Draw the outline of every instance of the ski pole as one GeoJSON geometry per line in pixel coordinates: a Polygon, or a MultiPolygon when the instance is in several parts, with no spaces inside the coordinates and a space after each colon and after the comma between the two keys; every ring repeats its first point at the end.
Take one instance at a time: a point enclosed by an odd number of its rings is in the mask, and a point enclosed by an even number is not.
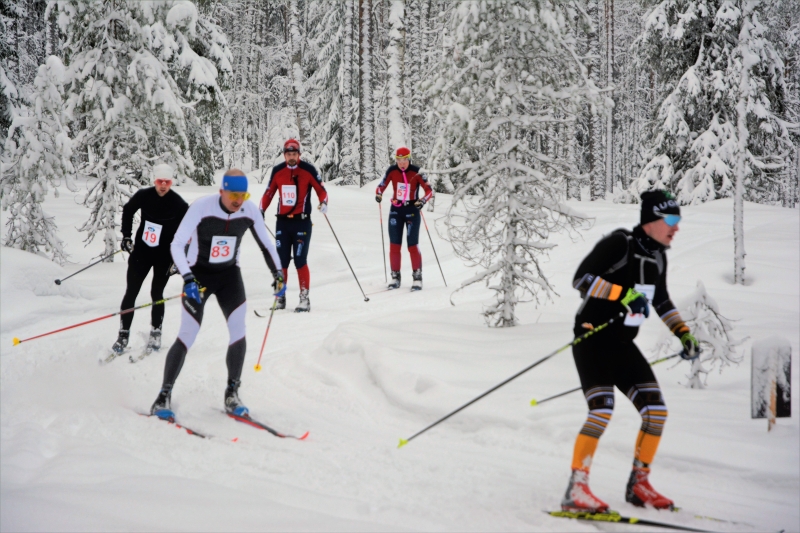
{"type": "Polygon", "coordinates": [[[592,329],[542,358],[476,397],[413,435],[407,439],[400,439],[398,447],[399,448],[405,445],[413,439],[444,421],[484,397],[554,356],[570,347],[575,345],[604,329],[613,323],[619,318],[623,317],[625,313],[621,311],[617,316],[612,318],[607,322],[592,329]]]}
{"type": "Polygon", "coordinates": [[[382,247],[384,267],[385,280],[388,284],[388,278],[386,264],[385,242],[383,230],[382,217],[382,207],[380,202],[379,205],[379,210],[380,222],[382,242],[382,247]]]}
{"type": "MultiPolygon", "coordinates": [[[[45,333],[21,340],[15,337],[13,339],[13,345],[15,346],[28,341],[78,327],[95,322],[109,318],[114,316],[127,314],[146,307],[162,304],[170,300],[181,297],[185,294],[181,292],[181,294],[145,304],[135,307],[113,313],[79,323],[45,333]]],[[[199,290],[201,292],[205,291],[205,286],[199,290]]]]}
{"type": "Polygon", "coordinates": [[[447,287],[446,279],[445,279],[442,268],[437,255],[426,221],[421,208],[420,210],[420,215],[421,215],[427,232],[429,237],[434,254],[446,287],[447,287]]]}
{"type": "Polygon", "coordinates": [[[278,297],[279,296],[275,296],[264,337],[259,355],[258,360],[254,368],[255,372],[260,372],[262,368],[260,364],[261,360],[267,340],[268,334],[270,329],[271,323],[277,305],[278,297]]]}
{"type": "Polygon", "coordinates": [[[364,292],[350,263],[333,228],[326,214],[323,214],[335,238],[352,273],[364,297],[364,301],[368,303],[369,299],[364,292]]]}
{"type": "MultiPolygon", "coordinates": [[[[559,397],[564,396],[582,389],[580,386],[557,394],[541,400],[532,399],[530,403],[531,406],[536,406],[559,397]]],[[[676,357],[680,355],[680,352],[650,362],[650,366],[669,360],[676,357]]]]}
{"type": "Polygon", "coordinates": [[[56,285],[60,285],[64,281],[80,273],[117,254],[123,251],[122,249],[114,252],[108,255],[101,258],[95,262],[68,276],[62,279],[58,279],[54,280],[56,285]]]}

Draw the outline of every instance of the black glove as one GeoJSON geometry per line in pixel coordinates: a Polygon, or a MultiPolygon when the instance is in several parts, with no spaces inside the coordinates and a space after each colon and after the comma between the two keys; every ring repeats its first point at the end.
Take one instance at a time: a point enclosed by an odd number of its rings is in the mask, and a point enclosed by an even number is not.
{"type": "Polygon", "coordinates": [[[683,350],[680,352],[680,356],[685,360],[692,360],[697,359],[702,352],[702,350],[697,340],[690,332],[686,332],[681,337],[681,342],[683,346],[683,350]]]}
{"type": "Polygon", "coordinates": [[[628,290],[625,296],[620,302],[628,309],[631,314],[643,314],[647,317],[649,317],[649,307],[647,297],[642,293],[638,292],[633,289],[628,289],[628,290]]]}
{"type": "Polygon", "coordinates": [[[124,237],[122,240],[121,245],[121,249],[129,253],[132,253],[134,245],[132,239],[129,237],[124,237]]]}
{"type": "Polygon", "coordinates": [[[377,203],[381,203],[382,201],[382,194],[376,194],[375,198],[377,203]]]}
{"type": "Polygon", "coordinates": [[[173,275],[178,273],[179,272],[176,265],[173,262],[168,269],[167,273],[168,277],[171,277],[173,275]]]}
{"type": "Polygon", "coordinates": [[[424,198],[419,198],[421,199],[417,199],[414,203],[414,206],[419,209],[420,209],[425,205],[426,201],[424,198]]]}

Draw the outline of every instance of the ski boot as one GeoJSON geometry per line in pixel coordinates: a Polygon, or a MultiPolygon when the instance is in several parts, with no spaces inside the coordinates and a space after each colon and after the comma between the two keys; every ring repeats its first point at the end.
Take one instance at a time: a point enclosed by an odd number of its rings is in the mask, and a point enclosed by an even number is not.
{"type": "Polygon", "coordinates": [[[412,284],[411,291],[417,291],[422,290],[422,269],[413,270],[412,275],[413,280],[412,284]]]}
{"type": "Polygon", "coordinates": [[[391,271],[391,275],[392,281],[388,286],[388,289],[397,289],[400,287],[401,283],[401,275],[400,271],[391,271]]]}
{"type": "Polygon", "coordinates": [[[242,403],[238,396],[238,391],[241,381],[239,380],[229,380],[228,385],[225,391],[224,401],[225,405],[225,410],[227,413],[242,417],[249,415],[249,409],[245,406],[242,403]]]}
{"type": "Polygon", "coordinates": [[[130,332],[129,330],[124,330],[120,329],[119,332],[118,337],[111,349],[112,351],[112,356],[116,357],[123,354],[128,345],[130,332]]]}
{"type": "Polygon", "coordinates": [[[299,302],[298,306],[295,308],[295,312],[310,312],[310,308],[309,289],[301,289],[300,293],[299,302]]]}
{"type": "Polygon", "coordinates": [[[657,509],[673,509],[674,502],[657,492],[650,484],[648,479],[649,471],[650,470],[634,466],[627,485],[625,497],[626,501],[636,506],[642,507],[646,505],[650,505],[657,509]]]}
{"type": "Polygon", "coordinates": [[[286,308],[286,299],[285,295],[277,297],[277,301],[275,307],[276,310],[281,310],[286,308]]]}
{"type": "Polygon", "coordinates": [[[154,415],[163,420],[174,420],[174,413],[171,409],[171,387],[163,387],[159,393],[159,394],[152,406],[150,411],[151,415],[154,415]]]}
{"type": "Polygon", "coordinates": [[[146,348],[146,352],[150,353],[154,351],[159,351],[161,347],[162,332],[160,327],[158,328],[152,327],[146,348]]]}
{"type": "Polygon", "coordinates": [[[594,496],[589,487],[588,480],[588,472],[576,468],[572,473],[565,495],[561,503],[562,510],[576,512],[600,513],[608,511],[608,506],[606,503],[594,496]]]}

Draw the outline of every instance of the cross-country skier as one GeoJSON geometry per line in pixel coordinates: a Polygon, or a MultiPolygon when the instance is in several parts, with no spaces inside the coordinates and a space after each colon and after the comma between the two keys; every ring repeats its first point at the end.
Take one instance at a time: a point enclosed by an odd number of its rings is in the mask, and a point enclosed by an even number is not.
{"type": "Polygon", "coordinates": [[[238,391],[246,350],[245,326],[246,308],[245,291],[238,260],[241,242],[246,230],[251,231],[275,280],[273,286],[279,295],[283,289],[283,277],[278,265],[279,260],[274,246],[268,236],[258,209],[252,202],[248,202],[248,180],[239,169],[230,169],[224,174],[219,194],[200,198],[191,205],[176,233],[171,246],[172,258],[185,283],[180,331],[166,358],[162,387],[151,409],[151,413],[163,418],[174,416],[170,409],[171,393],[188,351],[198,334],[203,317],[205,304],[210,296],[214,294],[227,322],[229,337],[226,360],[228,372],[228,384],[224,395],[225,411],[241,416],[248,413],[248,409],[239,400],[238,391]]]}
{"type": "MultiPolygon", "coordinates": [[[[163,291],[167,283],[172,259],[170,253],[170,243],[188,207],[183,198],[171,189],[173,182],[173,169],[167,164],[158,164],[153,169],[153,187],[144,188],[137,191],[123,207],[121,248],[130,254],[128,262],[126,291],[121,304],[121,310],[132,308],[148,272],[153,268],[153,277],[151,287],[151,296],[153,301],[163,300],[163,291]],[[140,211],[141,223],[136,233],[135,239],[131,239],[134,213],[140,211]]],[[[151,320],[151,330],[146,350],[150,352],[159,350],[161,345],[162,325],[164,313],[164,304],[152,305],[151,320]]],[[[118,338],[111,349],[113,353],[119,355],[124,352],[128,344],[134,312],[121,315],[118,338]]]]}
{"type": "Polygon", "coordinates": [[[588,475],[599,440],[611,418],[614,406],[614,386],[623,392],[634,405],[642,417],[642,424],[635,443],[633,467],[626,489],[626,501],[638,506],[649,505],[659,509],[672,509],[673,501],[657,492],[649,483],[648,477],[667,416],[667,409],[658,383],[650,366],[634,342],[640,325],[649,314],[650,304],[683,345],[682,358],[693,359],[699,355],[698,342],[680,316],[668,293],[666,280],[667,264],[666,251],[679,229],[680,209],[671,193],[659,190],[642,193],[640,223],[631,231],[620,228],[602,239],[580,265],[574,277],[573,285],[582,294],[583,302],[577,311],[574,333],[579,336],[625,311],[625,322],[616,322],[604,330],[573,347],[573,355],[589,410],[588,417],[575,441],[571,477],[562,504],[562,510],[605,512],[609,506],[591,493],[588,483],[588,475]]]}
{"type": "Polygon", "coordinates": [[[389,167],[376,190],[376,201],[381,204],[383,193],[391,182],[393,189],[392,206],[390,210],[388,231],[390,240],[390,264],[392,281],[389,285],[388,289],[398,289],[401,284],[401,250],[403,230],[406,229],[406,240],[412,266],[412,290],[422,290],[422,259],[418,245],[421,220],[420,210],[431,198],[433,193],[426,177],[417,166],[410,164],[411,150],[404,146],[397,149],[395,155],[396,164],[389,167]],[[419,198],[419,186],[424,189],[425,195],[419,198]]]}
{"type": "MultiPolygon", "coordinates": [[[[320,202],[318,209],[323,214],[327,213],[328,196],[317,169],[311,164],[301,160],[300,145],[296,139],[288,139],[284,145],[284,162],[273,167],[267,189],[261,199],[261,213],[265,213],[276,193],[278,194],[278,205],[275,238],[284,278],[287,279],[289,263],[293,257],[298,276],[300,292],[299,304],[294,311],[298,312],[310,312],[309,290],[310,286],[310,275],[307,259],[312,231],[311,214],[311,188],[315,191],[320,202]]],[[[285,296],[280,296],[275,309],[284,309],[286,305],[285,296]]]]}

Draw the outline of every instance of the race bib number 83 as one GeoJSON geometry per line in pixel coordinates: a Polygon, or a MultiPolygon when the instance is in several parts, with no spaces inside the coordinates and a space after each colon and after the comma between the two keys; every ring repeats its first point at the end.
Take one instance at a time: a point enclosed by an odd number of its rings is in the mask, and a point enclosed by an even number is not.
{"type": "Polygon", "coordinates": [[[230,261],[233,257],[236,247],[236,243],[237,237],[233,236],[214,236],[212,238],[209,257],[209,263],[222,263],[230,261]]]}

